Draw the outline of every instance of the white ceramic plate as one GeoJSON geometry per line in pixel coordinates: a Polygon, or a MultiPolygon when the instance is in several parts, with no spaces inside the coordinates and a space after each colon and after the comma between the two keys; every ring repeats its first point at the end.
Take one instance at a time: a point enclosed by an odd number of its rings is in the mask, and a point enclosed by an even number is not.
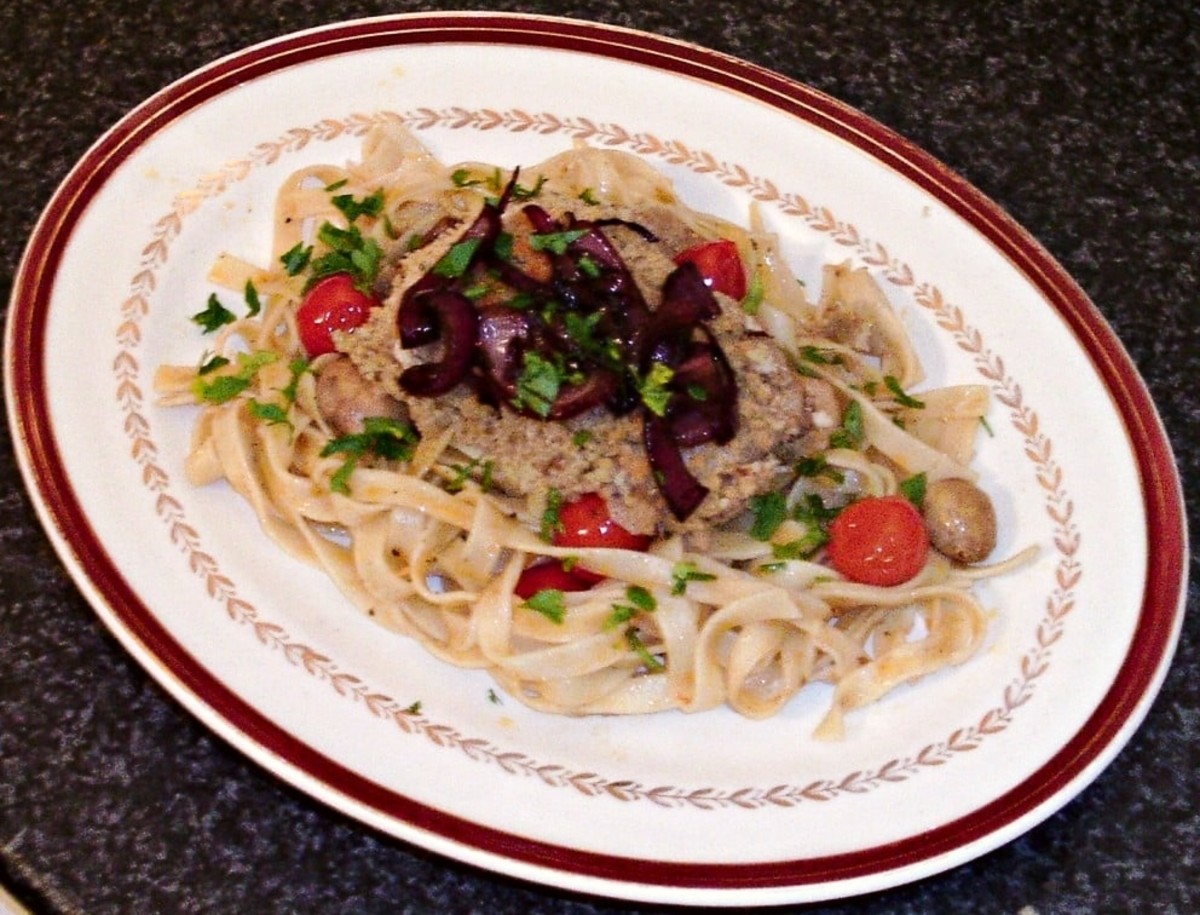
{"type": "Polygon", "coordinates": [[[488,14],[426,15],[356,22],[283,38],[222,60],[161,91],[105,135],[67,178],[38,225],[16,283],[4,350],[11,420],[22,466],[46,527],[78,584],[131,653],[199,718],[278,776],[369,825],[455,858],[545,884],[655,902],[743,904],[815,900],[876,890],[946,869],[994,848],[1046,818],[1094,778],[1140,723],[1168,665],[1181,621],[1185,547],[1180,494],[1167,444],[1144,388],[1116,340],[1079,289],[1032,239],[956,175],[871,120],[810,89],[740,61],[666,39],[579,22],[488,14]],[[797,273],[815,285],[822,262],[849,259],[876,272],[926,359],[932,382],[986,382],[996,398],[979,464],[986,487],[998,496],[1003,552],[1038,544],[1036,563],[980,589],[995,615],[986,649],[967,665],[898,692],[850,719],[846,741],[830,745],[809,738],[829,694],[812,687],[773,720],[752,723],[726,712],[633,719],[559,719],[490,700],[487,677],[447,667],[353,612],[327,580],[277,553],[225,486],[190,489],[181,474],[193,413],[156,407],[149,385],[156,364],[195,361],[201,343],[189,318],[207,298],[206,269],[221,249],[265,260],[275,188],[301,164],[351,159],[370,124],[400,119],[442,158],[529,164],[580,140],[638,153],[669,174],[689,203],[743,221],[753,201],[783,238],[797,273]]]}

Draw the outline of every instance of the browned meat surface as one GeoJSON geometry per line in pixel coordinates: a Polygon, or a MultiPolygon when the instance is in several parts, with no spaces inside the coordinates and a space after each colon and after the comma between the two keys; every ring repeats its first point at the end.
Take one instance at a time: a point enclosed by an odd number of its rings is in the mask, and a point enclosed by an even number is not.
{"type": "MultiPolygon", "coordinates": [[[[781,347],[743,314],[738,304],[719,295],[723,314],[709,323],[738,379],[738,433],[727,445],[705,444],[683,451],[692,474],[711,492],[697,510],[682,524],[671,516],[653,478],[642,441],[642,420],[638,412],[618,418],[599,408],[564,422],[548,422],[480,403],[466,384],[436,399],[405,395],[396,381],[405,366],[437,356],[437,345],[408,352],[397,347],[394,332],[396,291],[389,306],[369,325],[343,344],[361,371],[406,403],[411,419],[424,436],[453,429],[452,445],[473,458],[491,462],[491,481],[502,491],[536,501],[555,488],[567,498],[596,491],[605,498],[615,519],[630,530],[646,533],[699,530],[730,519],[744,511],[753,496],[782,486],[796,458],[826,446],[829,430],[840,422],[840,406],[830,385],[798,374],[781,347]]],[[[652,308],[658,303],[663,281],[674,267],[672,255],[697,240],[691,230],[672,221],[667,211],[638,214],[638,221],[659,236],[655,244],[624,227],[605,228],[652,308]]]]}

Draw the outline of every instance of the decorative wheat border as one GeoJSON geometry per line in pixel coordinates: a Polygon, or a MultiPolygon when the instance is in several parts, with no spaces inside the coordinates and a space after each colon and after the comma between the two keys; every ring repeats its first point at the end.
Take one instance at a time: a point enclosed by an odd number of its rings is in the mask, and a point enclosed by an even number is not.
{"type": "Polygon", "coordinates": [[[1070,498],[1051,442],[1019,385],[958,308],[945,300],[936,286],[916,281],[910,268],[848,222],[738,165],[683,143],[581,117],[565,118],[553,114],[454,107],[352,115],[291,129],[275,140],[257,145],[247,157],[229,162],[176,197],[169,212],[155,223],[119,313],[113,373],[131,455],[171,541],[232,621],[249,627],[259,642],[378,718],[390,721],[403,731],[512,775],[536,779],[550,788],[568,788],[588,797],[607,797],[626,802],[645,801],[659,807],[707,810],[778,808],[870,792],[886,784],[902,782],[979,747],[984,740],[1007,729],[1051,664],[1053,647],[1062,636],[1082,572],[1077,557],[1081,539],[1070,498]],[[959,348],[972,356],[977,373],[988,381],[1022,440],[1054,528],[1055,586],[1046,600],[1033,647],[1025,652],[1000,701],[972,725],[955,729],[947,738],[873,768],[799,785],[727,789],[651,786],[541,762],[433,721],[340,668],[332,658],[294,640],[282,626],[263,617],[239,592],[205,548],[172,490],[147,420],[137,352],[157,281],[187,216],[257,170],[312,144],[365,135],[371,128],[390,123],[421,131],[433,129],[520,132],[564,136],[602,146],[617,147],[708,176],[804,222],[810,228],[846,248],[891,284],[909,289],[918,306],[928,311],[959,348]]]}

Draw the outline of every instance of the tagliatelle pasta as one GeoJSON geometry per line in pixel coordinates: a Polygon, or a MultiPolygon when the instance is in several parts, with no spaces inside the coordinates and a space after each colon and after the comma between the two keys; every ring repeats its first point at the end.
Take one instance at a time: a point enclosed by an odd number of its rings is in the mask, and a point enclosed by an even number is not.
{"type": "Polygon", "coordinates": [[[399,127],[372,131],[359,162],[298,171],[279,190],[272,258],[266,267],[226,253],[214,265],[209,279],[245,301],[215,294],[197,320],[212,336],[196,366],[161,366],[155,382],[165,405],[201,404],[185,472],[195,486],[224,480],[250,503],[268,535],[289,555],[323,569],[354,606],[453,665],[486,669],[506,692],[537,710],[569,714],[640,714],[676,709],[695,713],[725,704],[753,719],[773,715],[808,683],[831,683],[834,697],[817,735],[840,738],[846,713],[875,702],[892,688],[971,658],[984,642],[988,619],[970,583],[1018,564],[966,565],[930,548],[911,577],[891,586],[854,581],[832,566],[826,550],[836,517],[851,504],[905,494],[914,504],[942,480],[973,481],[970,461],[989,393],[977,384],[913,393],[924,372],[901,322],[867,271],[831,264],[818,301],[810,301],[756,212],[745,229],[686,207],[666,178],[632,154],[580,146],[517,172],[480,162],[447,166],[399,127]],[[304,304],[322,278],[352,276],[371,312],[329,334],[332,350],[314,354],[304,304]],[[638,548],[572,543],[556,535],[561,505],[597,492],[638,548]],[[673,292],[703,272],[682,263],[718,241],[734,252],[746,286],[673,292]],[[532,569],[548,569],[571,587],[523,588],[532,569]],[[636,323],[616,313],[621,302],[646,303],[636,323]],[[416,346],[403,341],[422,315],[428,325],[416,346]],[[453,335],[460,320],[475,334],[469,347],[453,335]],[[666,328],[669,310],[688,315],[666,328]]]}

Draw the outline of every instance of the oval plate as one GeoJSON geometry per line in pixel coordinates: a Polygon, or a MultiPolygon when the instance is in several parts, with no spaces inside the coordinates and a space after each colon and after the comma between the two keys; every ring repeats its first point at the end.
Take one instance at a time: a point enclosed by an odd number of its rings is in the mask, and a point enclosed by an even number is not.
{"type": "Polygon", "coordinates": [[[857,111],[772,72],[689,44],[583,22],[500,14],[436,14],[357,21],[285,37],[223,59],[160,91],[101,138],[64,181],[35,230],[15,285],[4,349],[9,412],[22,470],[56,549],[98,614],[146,669],[206,724],[279,777],[366,824],[453,858],[547,885],[646,901],[741,905],[820,900],[886,888],[957,865],[1010,840],[1056,811],[1101,772],[1142,720],[1164,676],[1181,626],[1186,544],[1180,490],[1168,444],[1138,374],[1093,306],[1044,250],[980,193],[926,154],[857,111]],[[280,555],[225,485],[191,490],[180,474],[194,412],[156,406],[149,382],[158,363],[195,361],[203,345],[188,317],[204,306],[207,268],[222,249],[265,260],[275,188],[295,167],[356,158],[363,134],[382,120],[405,124],[442,159],[531,164],[578,141],[638,153],[672,177],[688,203],[742,222],[753,204],[782,239],[797,275],[815,289],[823,262],[849,260],[874,271],[916,341],[932,383],[981,382],[995,394],[978,468],[998,501],[1003,551],[1038,545],[1034,564],[979,588],[994,617],[986,649],[970,663],[899,691],[851,718],[844,743],[811,740],[829,691],[812,686],[771,721],[748,722],[727,711],[630,719],[565,719],[536,714],[494,694],[486,675],[449,668],[355,613],[325,577],[280,555]]]}

